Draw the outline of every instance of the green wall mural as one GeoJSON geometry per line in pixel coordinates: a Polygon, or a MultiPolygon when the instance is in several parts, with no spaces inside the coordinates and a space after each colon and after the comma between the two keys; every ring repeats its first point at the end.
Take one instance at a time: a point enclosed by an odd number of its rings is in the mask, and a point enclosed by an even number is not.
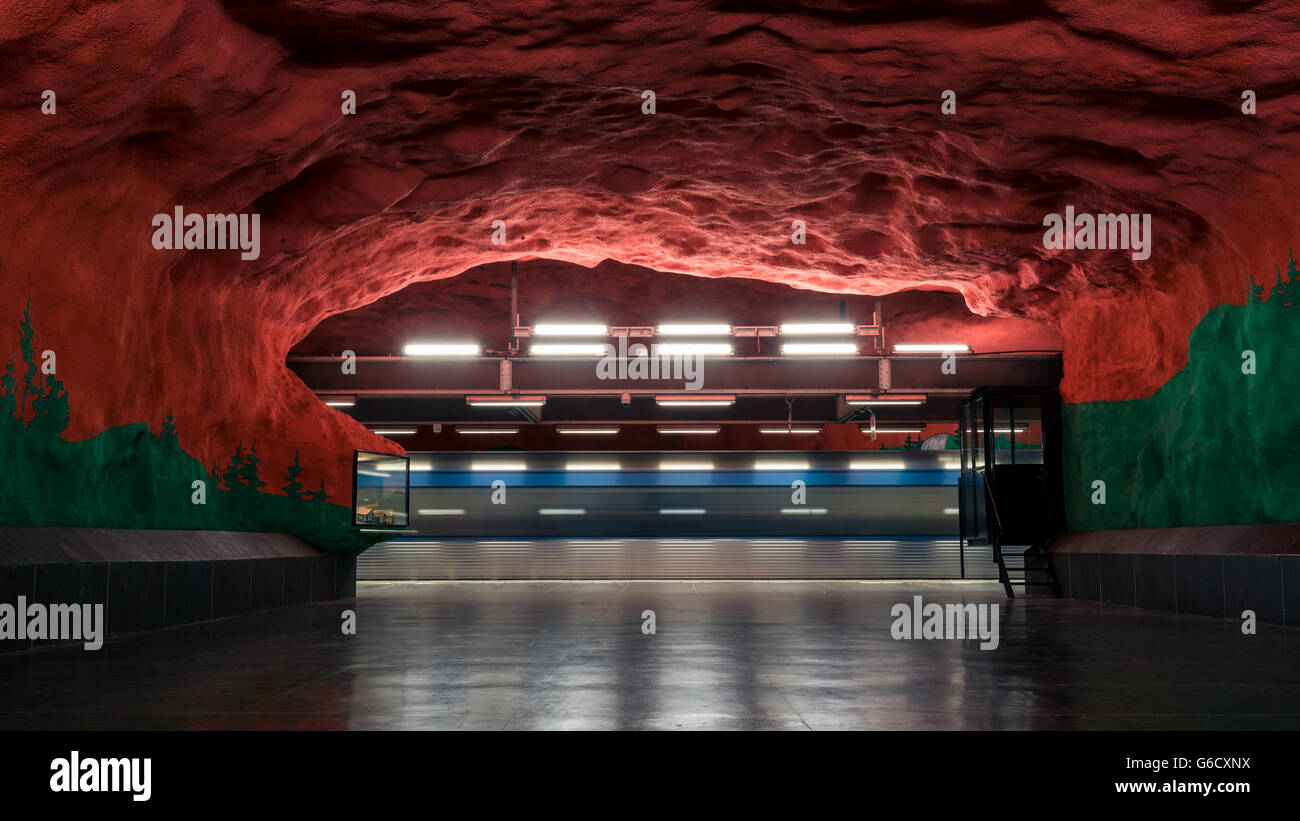
{"type": "Polygon", "coordinates": [[[208,468],[181,448],[169,413],[158,436],[150,433],[147,422],[111,428],[90,439],[74,443],[58,438],[69,422],[70,404],[66,389],[54,375],[45,373],[37,357],[29,304],[20,323],[18,362],[11,356],[0,382],[0,522],[14,526],[60,526],[157,529],[191,529],[277,532],[297,535],[322,549],[356,554],[383,538],[384,534],[357,532],[351,523],[351,507],[328,502],[324,486],[308,492],[298,480],[302,467],[298,458],[284,470],[283,495],[267,492],[255,442],[238,445],[227,465],[208,468]]]}
{"type": "Polygon", "coordinates": [[[1219,525],[1300,520],[1300,457],[1294,449],[1300,441],[1300,274],[1293,259],[1265,302],[1260,287],[1251,280],[1247,305],[1218,306],[1205,316],[1191,335],[1188,364],[1153,396],[1140,400],[1070,404],[1063,409],[1066,506],[1069,525],[1072,530],[1219,525]],[[1105,482],[1105,504],[1094,504],[1095,481],[1105,482]]]}

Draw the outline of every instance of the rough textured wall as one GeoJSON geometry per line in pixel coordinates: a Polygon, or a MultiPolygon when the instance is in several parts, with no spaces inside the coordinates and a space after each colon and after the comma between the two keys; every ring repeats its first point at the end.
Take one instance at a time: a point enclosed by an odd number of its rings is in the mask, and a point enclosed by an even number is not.
{"type": "Polygon", "coordinates": [[[309,487],[322,475],[341,494],[350,448],[396,449],[318,403],[283,367],[284,354],[324,318],[372,302],[413,282],[443,278],[484,263],[536,255],[592,267],[604,259],[706,277],[741,276],[831,292],[888,293],[920,286],[958,291],[975,313],[1052,321],[1065,337],[1067,400],[1124,399],[1149,395],[1185,363],[1186,338],[1206,310],[1242,296],[1241,272],[1266,272],[1296,231],[1299,18],[1292,3],[1079,2],[789,3],[532,2],[503,4],[298,0],[291,2],[16,0],[0,11],[0,187],[1,321],[15,321],[25,299],[73,399],[68,439],[83,439],[115,425],[157,420],[173,408],[181,445],[206,465],[256,437],[268,464],[284,465],[301,449],[309,487]],[[1156,233],[1152,259],[1136,262],[1123,252],[1045,251],[1042,216],[1071,204],[1088,211],[1153,213],[1156,233]],[[261,257],[243,262],[234,251],[157,251],[150,245],[151,218],[180,204],[189,212],[260,212],[261,257]],[[789,243],[792,220],[807,220],[807,245],[789,243]],[[1241,113],[1242,89],[1258,93],[1258,115],[1241,113]],[[940,114],[941,90],[957,91],[956,114],[940,114]],[[57,92],[57,114],[41,114],[41,91],[57,92]],[[490,222],[506,220],[506,243],[490,244],[490,222]],[[356,90],[357,114],[341,113],[343,90],[356,90]],[[656,114],[642,114],[642,91],[657,93],[656,114]]]}
{"type": "Polygon", "coordinates": [[[1074,530],[1222,525],[1300,520],[1300,463],[1293,446],[1300,438],[1300,370],[1296,367],[1300,341],[1300,276],[1295,276],[1265,302],[1220,306],[1206,315],[1191,337],[1188,365],[1151,397],[1129,401],[1091,402],[1064,406],[1067,519],[1074,530]]]}

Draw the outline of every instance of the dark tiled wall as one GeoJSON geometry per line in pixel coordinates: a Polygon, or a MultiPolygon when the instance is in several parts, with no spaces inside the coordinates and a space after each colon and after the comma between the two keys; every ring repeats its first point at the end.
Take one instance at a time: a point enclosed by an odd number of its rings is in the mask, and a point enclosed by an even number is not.
{"type": "MultiPolygon", "coordinates": [[[[66,564],[0,564],[0,602],[16,605],[18,597],[24,595],[29,603],[103,603],[108,636],[185,624],[283,607],[354,597],[356,590],[355,558],[330,553],[315,557],[216,560],[210,561],[74,563],[66,564]]],[[[28,649],[30,641],[0,640],[0,652],[28,649]]]]}
{"type": "Polygon", "coordinates": [[[1300,555],[1174,555],[1071,553],[1048,553],[1065,597],[1239,620],[1242,610],[1253,609],[1259,622],[1300,627],[1300,555]]]}

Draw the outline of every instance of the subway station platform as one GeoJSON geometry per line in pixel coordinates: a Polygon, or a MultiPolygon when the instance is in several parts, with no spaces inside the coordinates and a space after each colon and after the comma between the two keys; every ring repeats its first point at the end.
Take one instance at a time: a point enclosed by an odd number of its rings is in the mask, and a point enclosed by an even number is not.
{"type": "Polygon", "coordinates": [[[676,582],[360,582],[356,602],[322,603],[110,639],[99,652],[57,646],[0,656],[0,729],[624,729],[925,730],[1300,729],[1300,630],[1263,624],[1248,636],[1235,621],[1060,599],[1008,599],[991,583],[819,582],[676,582]],[[917,596],[927,603],[970,602],[1000,606],[999,642],[996,650],[980,650],[978,640],[893,640],[891,608],[917,596]],[[341,634],[341,610],[356,606],[358,635],[341,634]],[[642,632],[647,609],[655,613],[655,634],[642,632]]]}

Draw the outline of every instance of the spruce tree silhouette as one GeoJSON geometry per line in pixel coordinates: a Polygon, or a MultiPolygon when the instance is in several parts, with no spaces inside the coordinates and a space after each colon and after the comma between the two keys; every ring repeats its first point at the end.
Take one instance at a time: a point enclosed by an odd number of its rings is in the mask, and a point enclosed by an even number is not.
{"type": "Polygon", "coordinates": [[[267,484],[259,478],[259,461],[256,450],[256,440],[254,440],[243,462],[238,471],[238,475],[241,482],[250,491],[257,492],[267,484]]]}
{"type": "Polygon", "coordinates": [[[12,354],[7,365],[5,374],[0,380],[0,397],[3,401],[3,406],[0,411],[6,419],[13,418],[17,408],[17,401],[16,380],[14,376],[14,360],[12,354]]]}
{"type": "Polygon", "coordinates": [[[222,476],[226,491],[235,491],[239,489],[243,486],[240,477],[240,472],[243,467],[244,460],[242,440],[238,445],[236,450],[222,476]]]}
{"type": "MultiPolygon", "coordinates": [[[[30,311],[31,301],[29,297],[20,326],[20,352],[26,370],[21,397],[16,406],[17,419],[35,433],[44,437],[54,438],[65,430],[70,419],[70,409],[67,393],[61,381],[52,374],[45,376],[35,361],[34,330],[31,321],[30,311]],[[27,418],[29,401],[32,413],[31,421],[27,418]]],[[[6,389],[7,406],[15,404],[9,394],[16,389],[16,381],[13,376],[12,356],[3,382],[6,389]]]]}
{"type": "Polygon", "coordinates": [[[163,422],[159,437],[163,443],[179,449],[179,444],[175,426],[173,412],[169,408],[168,413],[163,422]]]}
{"type": "Polygon", "coordinates": [[[287,472],[287,476],[288,484],[282,488],[288,498],[293,501],[297,502],[305,499],[302,493],[304,485],[297,480],[303,469],[300,464],[300,454],[296,451],[294,463],[289,466],[287,472]]]}

